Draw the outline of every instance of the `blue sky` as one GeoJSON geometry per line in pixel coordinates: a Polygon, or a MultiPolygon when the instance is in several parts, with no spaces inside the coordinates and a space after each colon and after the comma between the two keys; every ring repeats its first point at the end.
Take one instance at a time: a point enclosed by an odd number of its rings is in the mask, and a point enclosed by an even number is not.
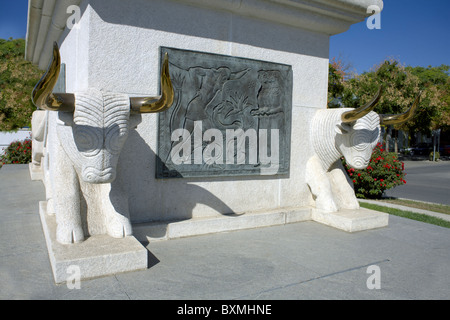
{"type": "MultiPolygon", "coordinates": [[[[375,65],[380,63],[388,58],[398,59],[403,65],[420,66],[438,66],[442,64],[450,65],[450,0],[384,0],[384,9],[381,15],[381,29],[368,29],[365,21],[354,25],[345,33],[333,36],[330,41],[330,57],[341,58],[346,64],[350,64],[356,72],[361,73],[369,70],[375,65]]],[[[0,0],[0,38],[6,39],[10,37],[17,38],[25,38],[26,31],[28,0],[0,0]]]]}
{"type": "Polygon", "coordinates": [[[25,38],[26,34],[27,20],[28,0],[0,0],[0,38],[4,39],[13,38],[25,38]]]}
{"type": "Polygon", "coordinates": [[[351,64],[357,73],[368,71],[375,65],[379,64],[386,59],[394,58],[404,65],[429,67],[428,66],[450,65],[450,0],[445,0],[384,0],[384,8],[381,14],[381,29],[368,29],[366,21],[353,25],[347,32],[330,37],[330,57],[340,58],[346,63],[351,64]]]}

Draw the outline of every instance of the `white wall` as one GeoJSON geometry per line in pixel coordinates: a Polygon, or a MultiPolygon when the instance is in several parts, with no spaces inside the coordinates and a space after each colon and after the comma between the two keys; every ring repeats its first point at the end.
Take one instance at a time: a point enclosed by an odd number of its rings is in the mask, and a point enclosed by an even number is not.
{"type": "Polygon", "coordinates": [[[135,222],[203,217],[234,212],[265,211],[285,207],[302,207],[310,204],[311,199],[309,191],[304,181],[304,167],[311,154],[309,143],[309,121],[317,108],[326,108],[328,71],[329,36],[284,25],[240,16],[227,12],[195,7],[167,0],[108,0],[83,1],[83,17],[79,28],[65,33],[62,38],[61,52],[63,61],[67,66],[67,92],[94,87],[109,91],[151,96],[158,95],[159,73],[159,47],[164,46],[229,55],[292,65],[294,85],[293,98],[291,167],[289,176],[272,177],[214,178],[155,180],[155,169],[157,134],[157,114],[133,116],[140,125],[130,135],[119,162],[120,172],[118,178],[129,195],[131,218],[135,222]]]}

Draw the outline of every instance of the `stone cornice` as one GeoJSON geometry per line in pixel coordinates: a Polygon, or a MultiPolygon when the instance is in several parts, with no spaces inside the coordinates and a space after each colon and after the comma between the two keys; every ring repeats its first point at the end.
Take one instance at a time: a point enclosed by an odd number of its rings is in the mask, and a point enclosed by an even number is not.
{"type": "Polygon", "coordinates": [[[46,69],[51,58],[53,46],[53,42],[58,41],[62,33],[66,27],[66,22],[72,13],[67,13],[67,8],[72,5],[79,5],[82,0],[29,0],[28,17],[25,58],[37,65],[42,70],[46,69]]]}
{"type": "Polygon", "coordinates": [[[375,5],[383,10],[383,0],[174,0],[196,6],[209,8],[226,11],[239,15],[286,25],[311,31],[333,35],[347,31],[351,25],[362,21],[371,14],[367,13],[368,6],[375,5]]]}
{"type": "MultiPolygon", "coordinates": [[[[238,15],[262,20],[329,35],[335,35],[346,31],[351,25],[362,21],[368,16],[367,9],[371,4],[383,9],[383,0],[174,0],[174,1],[190,5],[228,12],[238,15]]],[[[53,41],[58,41],[66,26],[66,22],[70,15],[66,9],[71,5],[79,5],[82,0],[29,0],[27,37],[26,42],[26,59],[38,65],[40,69],[45,69],[50,60],[53,41]]]]}

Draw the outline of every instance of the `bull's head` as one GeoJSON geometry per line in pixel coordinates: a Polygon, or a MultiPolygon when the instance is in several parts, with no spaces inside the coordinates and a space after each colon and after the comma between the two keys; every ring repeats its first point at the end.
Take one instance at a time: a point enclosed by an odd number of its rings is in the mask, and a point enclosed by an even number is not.
{"type": "Polygon", "coordinates": [[[345,158],[348,164],[356,169],[363,169],[368,166],[373,150],[379,140],[380,130],[380,124],[388,125],[399,124],[403,123],[411,119],[415,113],[420,99],[420,93],[414,103],[405,113],[396,115],[379,115],[372,111],[375,107],[381,97],[382,91],[381,87],[375,97],[368,104],[356,109],[345,109],[340,118],[340,122],[336,125],[336,130],[338,134],[336,138],[336,147],[345,158]]]}
{"type": "Polygon", "coordinates": [[[82,180],[89,183],[108,183],[114,181],[116,174],[116,168],[120,152],[127,138],[130,113],[155,113],[167,110],[173,103],[174,93],[168,70],[168,57],[166,53],[161,72],[161,97],[130,97],[124,94],[107,93],[96,89],[90,89],[86,92],[73,94],[63,93],[52,93],[53,89],[57,82],[60,71],[61,60],[58,47],[55,42],[53,53],[53,59],[46,73],[33,90],[32,97],[33,103],[40,109],[51,111],[60,111],[59,118],[63,123],[57,126],[58,135],[65,150],[70,159],[79,172],[82,180]]]}

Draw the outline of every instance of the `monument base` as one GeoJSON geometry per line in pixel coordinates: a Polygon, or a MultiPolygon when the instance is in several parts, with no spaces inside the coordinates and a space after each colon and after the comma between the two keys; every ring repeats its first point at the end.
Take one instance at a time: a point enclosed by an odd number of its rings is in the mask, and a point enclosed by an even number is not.
{"type": "Polygon", "coordinates": [[[148,242],[173,239],[214,233],[227,232],[248,229],[274,226],[307,221],[314,221],[323,224],[348,232],[353,232],[369,230],[388,226],[389,216],[388,214],[363,208],[356,210],[343,210],[333,213],[328,213],[309,207],[303,208],[283,209],[267,212],[226,215],[216,217],[202,218],[197,218],[181,221],[146,223],[133,225],[133,233],[138,240],[143,242],[148,241],[148,242]]]}
{"type": "Polygon", "coordinates": [[[98,235],[87,238],[84,242],[72,245],[62,245],[56,241],[56,217],[47,214],[46,209],[47,202],[40,202],[39,206],[39,210],[47,246],[55,283],[59,284],[64,283],[72,276],[72,280],[74,275],[69,272],[69,267],[74,266],[79,268],[80,272],[80,280],[104,276],[126,272],[147,269],[148,263],[147,250],[136,238],[131,236],[121,239],[116,239],[106,235],[98,235]]]}
{"type": "Polygon", "coordinates": [[[311,207],[277,210],[267,212],[226,215],[215,217],[190,219],[181,221],[146,223],[133,225],[133,236],[122,239],[116,239],[106,235],[91,236],[81,243],[73,245],[62,245],[56,241],[56,217],[46,213],[47,202],[40,202],[40,214],[55,282],[58,284],[66,282],[72,274],[68,271],[71,266],[79,267],[81,280],[110,275],[118,273],[148,269],[147,250],[140,242],[150,242],[216,233],[281,225],[309,221],[313,221],[333,227],[350,233],[385,227],[388,226],[389,215],[387,214],[363,208],[356,210],[343,210],[333,213],[324,212],[311,207]]]}

